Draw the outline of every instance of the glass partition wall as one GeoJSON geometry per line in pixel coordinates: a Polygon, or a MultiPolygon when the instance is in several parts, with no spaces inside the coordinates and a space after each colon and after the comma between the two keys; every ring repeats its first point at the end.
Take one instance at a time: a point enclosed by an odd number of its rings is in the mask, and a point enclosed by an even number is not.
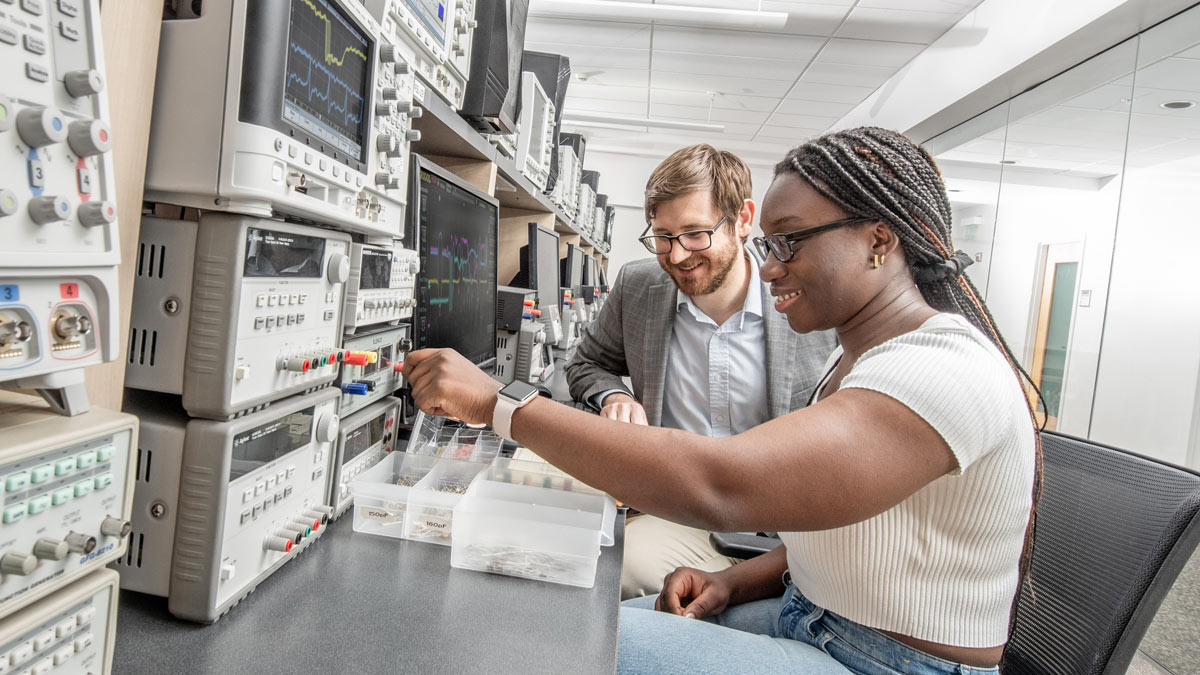
{"type": "Polygon", "coordinates": [[[1046,427],[1200,469],[1200,276],[1200,153],[1200,10],[1197,6],[926,142],[944,172],[954,209],[954,243],[977,261],[967,272],[982,291],[1005,338],[1043,393],[1046,427]]]}

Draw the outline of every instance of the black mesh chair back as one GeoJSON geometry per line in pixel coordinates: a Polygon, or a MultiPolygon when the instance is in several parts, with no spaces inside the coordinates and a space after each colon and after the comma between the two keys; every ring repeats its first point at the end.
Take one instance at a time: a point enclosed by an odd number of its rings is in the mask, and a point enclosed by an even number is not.
{"type": "Polygon", "coordinates": [[[1032,594],[1027,583],[1021,590],[1013,632],[1000,669],[1006,675],[1060,675],[1124,674],[1160,604],[1200,540],[1200,474],[1114,448],[1052,432],[1043,432],[1044,479],[1031,572],[1032,594]]]}

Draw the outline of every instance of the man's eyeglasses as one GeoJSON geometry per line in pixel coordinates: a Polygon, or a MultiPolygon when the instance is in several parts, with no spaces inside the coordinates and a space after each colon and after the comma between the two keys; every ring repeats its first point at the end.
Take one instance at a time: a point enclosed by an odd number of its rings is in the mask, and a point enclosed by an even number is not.
{"type": "MultiPolygon", "coordinates": [[[[680,233],[679,235],[648,235],[644,234],[638,238],[650,252],[658,255],[670,253],[674,241],[678,241],[681,247],[688,251],[702,251],[711,247],[713,235],[724,223],[727,219],[723,216],[711,230],[698,230],[680,233]]],[[[648,225],[647,232],[652,225],[648,225]]]]}
{"type": "Polygon", "coordinates": [[[836,221],[787,233],[774,234],[763,237],[755,237],[752,241],[757,251],[765,262],[768,251],[779,261],[785,263],[791,260],[794,256],[793,246],[801,241],[822,233],[848,226],[878,220],[873,218],[856,217],[836,221]]]}

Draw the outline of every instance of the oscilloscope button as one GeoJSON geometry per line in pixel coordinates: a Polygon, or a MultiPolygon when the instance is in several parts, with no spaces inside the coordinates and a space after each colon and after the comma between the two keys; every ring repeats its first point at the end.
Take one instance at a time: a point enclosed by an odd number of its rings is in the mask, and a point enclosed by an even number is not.
{"type": "Polygon", "coordinates": [[[92,227],[110,224],[116,220],[115,215],[115,209],[112,203],[107,201],[90,201],[80,205],[77,211],[77,217],[80,223],[86,227],[92,227]]]}

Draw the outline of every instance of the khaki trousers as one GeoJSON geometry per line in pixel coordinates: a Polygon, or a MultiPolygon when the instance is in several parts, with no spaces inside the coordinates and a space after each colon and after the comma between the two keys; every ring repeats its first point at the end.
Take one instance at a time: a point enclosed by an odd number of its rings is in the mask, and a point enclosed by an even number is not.
{"type": "Polygon", "coordinates": [[[661,591],[665,576],[679,567],[690,567],[714,573],[727,568],[740,561],[718,553],[709,542],[708,531],[678,524],[646,514],[632,516],[626,523],[621,584],[621,600],[656,594],[661,591]]]}

